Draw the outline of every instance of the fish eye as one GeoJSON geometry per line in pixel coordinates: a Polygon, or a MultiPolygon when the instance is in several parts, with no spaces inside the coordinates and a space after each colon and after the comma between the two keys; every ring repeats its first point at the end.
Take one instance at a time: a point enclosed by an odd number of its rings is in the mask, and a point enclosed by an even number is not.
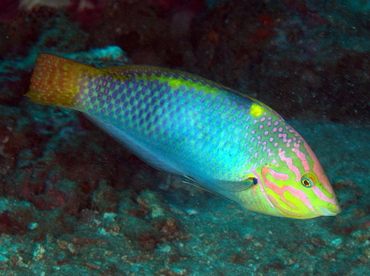
{"type": "Polygon", "coordinates": [[[301,183],[304,187],[308,188],[310,188],[314,185],[312,177],[308,176],[310,175],[305,175],[304,176],[303,175],[301,179],[301,183]]]}

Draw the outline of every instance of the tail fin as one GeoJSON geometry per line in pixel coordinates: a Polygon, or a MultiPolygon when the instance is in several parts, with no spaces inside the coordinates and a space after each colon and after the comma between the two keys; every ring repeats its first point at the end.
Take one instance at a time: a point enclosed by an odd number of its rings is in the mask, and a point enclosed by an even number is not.
{"type": "Polygon", "coordinates": [[[78,109],[77,104],[80,89],[84,89],[87,75],[102,75],[102,71],[93,67],[60,57],[48,54],[40,54],[37,59],[31,80],[30,91],[25,96],[29,97],[34,102],[42,104],[53,105],[78,109]]]}

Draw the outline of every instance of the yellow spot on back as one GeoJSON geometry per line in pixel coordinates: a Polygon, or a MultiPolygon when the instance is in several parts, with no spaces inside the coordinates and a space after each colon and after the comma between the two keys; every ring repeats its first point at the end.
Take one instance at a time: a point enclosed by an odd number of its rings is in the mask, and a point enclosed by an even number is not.
{"type": "Polygon", "coordinates": [[[250,109],[250,115],[256,117],[258,117],[262,115],[264,111],[264,108],[261,106],[257,104],[253,103],[250,109]]]}

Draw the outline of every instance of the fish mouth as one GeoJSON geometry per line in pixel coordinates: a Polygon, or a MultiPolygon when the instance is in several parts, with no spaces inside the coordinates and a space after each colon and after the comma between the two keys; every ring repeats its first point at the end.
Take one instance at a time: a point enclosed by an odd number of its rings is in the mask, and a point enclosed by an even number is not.
{"type": "Polygon", "coordinates": [[[327,208],[321,207],[320,210],[321,211],[320,214],[324,216],[333,216],[337,215],[341,211],[339,206],[334,206],[334,208],[327,208]]]}

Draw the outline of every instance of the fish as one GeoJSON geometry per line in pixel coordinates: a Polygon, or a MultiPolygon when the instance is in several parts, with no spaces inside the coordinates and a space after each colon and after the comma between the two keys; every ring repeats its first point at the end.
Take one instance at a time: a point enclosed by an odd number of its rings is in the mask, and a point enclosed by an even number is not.
{"type": "Polygon", "coordinates": [[[182,176],[190,183],[228,199],[250,211],[273,216],[300,219],[307,219],[322,216],[335,216],[341,211],[333,188],[318,159],[303,137],[274,110],[256,99],[250,97],[215,82],[196,75],[177,70],[145,65],[127,65],[103,68],[97,68],[51,54],[39,54],[33,70],[29,92],[24,95],[37,104],[52,105],[76,110],[82,113],[141,159],[156,169],[182,176]]]}

